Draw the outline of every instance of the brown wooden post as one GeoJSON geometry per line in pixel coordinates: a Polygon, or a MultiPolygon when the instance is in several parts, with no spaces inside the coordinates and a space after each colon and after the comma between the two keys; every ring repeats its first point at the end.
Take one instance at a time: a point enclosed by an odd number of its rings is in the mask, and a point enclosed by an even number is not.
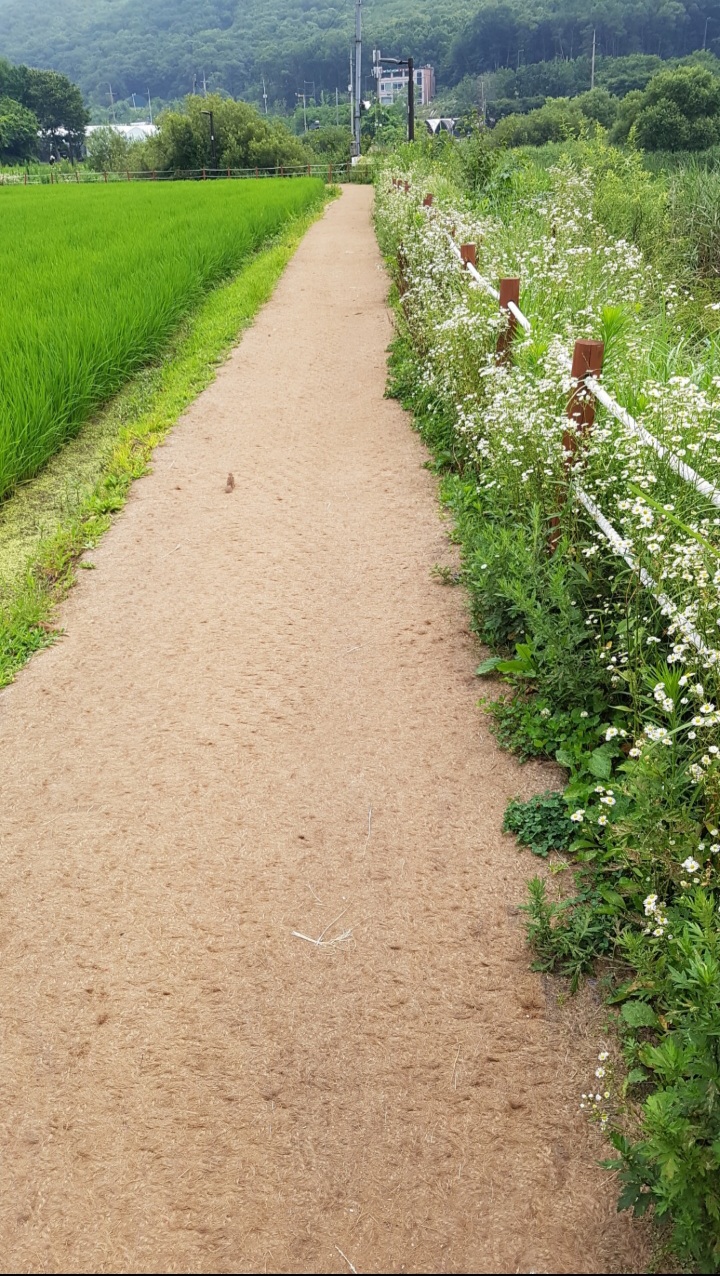
{"type": "Polygon", "coordinates": [[[126,174],[127,180],[129,183],[131,179],[129,170],[126,170],[126,174]]]}
{"type": "Polygon", "coordinates": [[[507,317],[507,325],[498,336],[497,347],[497,353],[500,361],[506,361],[517,330],[517,319],[509,309],[510,302],[519,308],[520,292],[520,278],[502,278],[500,282],[500,293],[499,304],[501,311],[504,311],[507,317]]]}
{"type": "Polygon", "coordinates": [[[433,203],[434,197],[432,193],[427,193],[423,200],[423,207],[432,207],[433,203]]]}
{"type": "MultiPolygon", "coordinates": [[[[598,377],[602,371],[604,356],[604,343],[596,340],[580,340],[575,343],[572,363],[571,376],[576,383],[567,407],[567,416],[574,424],[574,429],[565,430],[563,436],[563,446],[566,454],[565,466],[568,476],[573,466],[580,439],[587,436],[590,432],[595,419],[595,401],[585,387],[585,379],[589,376],[598,377]]],[[[556,516],[551,519],[550,549],[554,553],[560,540],[560,518],[556,516]]]]}
{"type": "Polygon", "coordinates": [[[408,194],[410,189],[410,185],[409,181],[405,181],[404,184],[404,191],[407,195],[408,194]]]}
{"type": "Polygon", "coordinates": [[[329,183],[332,183],[333,177],[333,173],[332,166],[330,163],[328,170],[328,179],[329,183]]]}
{"type": "Polygon", "coordinates": [[[205,180],[206,180],[206,170],[203,166],[202,173],[202,179],[205,180]]]}
{"type": "Polygon", "coordinates": [[[153,170],[152,173],[152,180],[157,180],[156,170],[153,170]]]}
{"type": "Polygon", "coordinates": [[[103,174],[104,178],[104,182],[107,183],[108,179],[108,175],[106,170],[103,174]]]}
{"type": "MultiPolygon", "coordinates": [[[[578,436],[585,436],[590,432],[595,419],[595,401],[585,388],[585,378],[589,376],[598,377],[602,371],[604,356],[604,343],[596,340],[581,340],[576,342],[573,357],[571,376],[577,383],[567,407],[567,416],[577,425],[574,431],[566,430],[563,439],[565,450],[574,454],[578,445],[578,436]]],[[[571,464],[570,457],[567,465],[571,464]]]]}
{"type": "Polygon", "coordinates": [[[476,266],[476,243],[465,243],[460,246],[460,250],[463,267],[465,268],[469,265],[476,266]]]}
{"type": "Polygon", "coordinates": [[[285,167],[281,166],[280,171],[280,175],[283,176],[284,176],[284,168],[285,167]]]}
{"type": "Polygon", "coordinates": [[[76,181],[79,185],[80,180],[79,176],[79,172],[77,168],[76,167],[75,173],[76,181]]]}
{"type": "Polygon", "coordinates": [[[28,176],[27,171],[24,174],[24,184],[25,186],[28,184],[27,181],[28,176]]]}

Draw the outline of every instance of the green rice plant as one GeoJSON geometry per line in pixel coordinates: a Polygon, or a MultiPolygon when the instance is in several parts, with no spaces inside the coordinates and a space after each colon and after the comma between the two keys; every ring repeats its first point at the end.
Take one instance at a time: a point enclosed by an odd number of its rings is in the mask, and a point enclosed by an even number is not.
{"type": "Polygon", "coordinates": [[[181,320],[215,284],[226,278],[290,220],[323,199],[323,184],[312,177],[254,183],[191,183],[10,188],[0,190],[0,500],[19,481],[35,473],[99,406],[108,400],[136,370],[157,358],[181,320]]]}

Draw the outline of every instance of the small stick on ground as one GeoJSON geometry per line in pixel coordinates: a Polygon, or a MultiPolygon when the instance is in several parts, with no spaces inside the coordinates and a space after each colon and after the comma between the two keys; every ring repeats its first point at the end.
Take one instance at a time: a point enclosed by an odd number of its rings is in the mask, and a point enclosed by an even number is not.
{"type": "Polygon", "coordinates": [[[349,1269],[353,1273],[357,1276],[357,1270],[341,1249],[337,1246],[335,1247],[337,1251],[348,1265],[349,1269]]]}
{"type": "Polygon", "coordinates": [[[461,1046],[458,1046],[458,1048],[453,1067],[452,1074],[452,1080],[453,1088],[456,1089],[457,1087],[457,1066],[460,1056],[461,1046]]]}
{"type": "Polygon", "coordinates": [[[317,946],[327,946],[335,943],[347,938],[352,934],[352,929],[345,931],[330,941],[323,939],[327,933],[345,914],[351,905],[347,905],[337,917],[328,924],[317,938],[308,936],[296,931],[292,931],[292,936],[306,941],[312,943],[317,946]]]}
{"type": "Polygon", "coordinates": [[[364,845],[363,854],[366,852],[369,842],[371,834],[372,822],[372,812],[373,808],[370,805],[368,813],[368,829],[365,843],[364,845]]]}

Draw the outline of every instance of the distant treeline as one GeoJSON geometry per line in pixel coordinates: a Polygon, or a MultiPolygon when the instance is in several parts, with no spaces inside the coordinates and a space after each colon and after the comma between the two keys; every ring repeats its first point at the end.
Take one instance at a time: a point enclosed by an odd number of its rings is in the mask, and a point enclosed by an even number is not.
{"type": "Polygon", "coordinates": [[[0,162],[13,163],[44,153],[45,159],[61,145],[65,155],[79,155],[84,141],[85,126],[89,118],[80,90],[66,76],[53,71],[34,69],[23,65],[15,66],[0,57],[0,162]]]}
{"type": "MultiPolygon", "coordinates": [[[[4,54],[20,61],[57,68],[78,82],[91,103],[107,106],[111,87],[116,98],[135,94],[171,101],[203,88],[262,102],[263,82],[270,107],[294,108],[298,92],[320,102],[321,94],[347,90],[353,15],[352,0],[68,0],[50,9],[46,0],[0,0],[0,23],[4,54]]],[[[448,88],[468,76],[518,69],[529,72],[532,64],[566,62],[585,75],[594,35],[599,59],[639,55],[656,59],[679,57],[703,48],[720,52],[720,0],[365,0],[365,91],[372,89],[370,50],[378,45],[386,55],[413,55],[417,62],[433,62],[440,86],[448,88]]],[[[541,97],[558,91],[527,82],[520,97],[541,97]]]]}

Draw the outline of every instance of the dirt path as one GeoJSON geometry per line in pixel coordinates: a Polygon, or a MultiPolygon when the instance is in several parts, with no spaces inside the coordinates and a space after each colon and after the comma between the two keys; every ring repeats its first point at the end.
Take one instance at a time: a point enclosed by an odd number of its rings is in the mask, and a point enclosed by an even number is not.
{"type": "Polygon", "coordinates": [[[578,1089],[598,1047],[594,1040],[571,1042],[528,967],[516,904],[532,866],[499,831],[506,798],[542,782],[497,751],[479,720],[473,651],[460,594],[432,582],[430,568],[450,558],[422,448],[397,405],[384,401],[387,284],[372,234],[369,189],[351,187],[309,234],[257,323],[163,448],[64,608],[65,641],[37,657],[0,699],[1,812],[0,851],[0,1263],[4,1271],[349,1271],[341,1251],[359,1271],[628,1271],[637,1260],[635,1234],[614,1213],[614,1188],[594,1162],[602,1149],[577,1112],[578,1089]],[[292,932],[312,937],[350,937],[319,949],[292,932]]]}

